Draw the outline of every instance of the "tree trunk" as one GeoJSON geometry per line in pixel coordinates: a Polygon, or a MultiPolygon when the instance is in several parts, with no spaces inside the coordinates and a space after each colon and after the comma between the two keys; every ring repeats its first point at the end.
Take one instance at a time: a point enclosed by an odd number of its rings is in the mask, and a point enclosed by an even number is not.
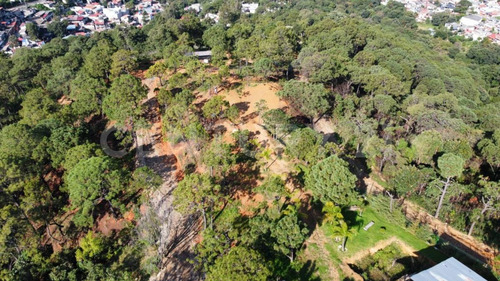
{"type": "Polygon", "coordinates": [[[442,188],[442,193],[440,197],[437,209],[434,217],[437,218],[438,218],[440,210],[442,206],[442,204],[444,200],[445,195],[449,186],[451,179],[451,177],[448,177],[446,182],[445,182],[443,190],[442,188]]]}
{"type": "Polygon", "coordinates": [[[390,193],[387,191],[386,191],[388,195],[390,198],[390,213],[394,212],[393,211],[393,205],[394,199],[394,195],[390,193]]]}
{"type": "Polygon", "coordinates": [[[347,236],[345,236],[343,237],[342,246],[342,251],[344,252],[346,251],[346,247],[344,246],[346,246],[347,236]]]}
{"type": "MultiPolygon", "coordinates": [[[[475,221],[472,222],[471,227],[470,227],[468,232],[468,236],[471,236],[473,232],[473,230],[477,221],[479,220],[482,215],[484,215],[489,208],[489,204],[484,204],[483,208],[481,211],[481,215],[477,216],[475,221]]],[[[484,201],[482,202],[484,203],[484,201]]]]}
{"type": "MultiPolygon", "coordinates": [[[[476,223],[476,221],[475,221],[471,224],[471,228],[470,226],[468,233],[468,236],[471,236],[473,232],[474,227],[476,223]]],[[[480,218],[478,217],[475,219],[477,220],[480,218]]]]}
{"type": "Polygon", "coordinates": [[[207,222],[205,210],[202,208],[201,209],[203,220],[203,229],[206,230],[207,226],[207,222]]]}

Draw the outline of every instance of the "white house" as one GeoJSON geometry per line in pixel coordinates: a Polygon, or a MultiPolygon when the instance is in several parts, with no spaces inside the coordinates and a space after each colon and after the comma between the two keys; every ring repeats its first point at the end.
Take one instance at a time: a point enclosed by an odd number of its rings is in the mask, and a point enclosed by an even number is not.
{"type": "Polygon", "coordinates": [[[200,3],[197,3],[193,4],[184,8],[185,11],[193,10],[194,11],[197,13],[200,13],[202,9],[200,3]]]}
{"type": "Polygon", "coordinates": [[[476,26],[480,24],[482,20],[482,17],[478,15],[468,15],[466,16],[465,16],[460,19],[460,23],[465,26],[472,27],[476,26]]]}
{"type": "Polygon", "coordinates": [[[244,13],[254,14],[256,11],[259,5],[258,3],[242,3],[241,12],[244,13]]]}

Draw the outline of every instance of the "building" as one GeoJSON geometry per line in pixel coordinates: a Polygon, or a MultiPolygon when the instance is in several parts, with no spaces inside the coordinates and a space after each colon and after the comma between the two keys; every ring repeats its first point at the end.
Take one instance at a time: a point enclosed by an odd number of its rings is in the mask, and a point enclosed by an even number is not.
{"type": "Polygon", "coordinates": [[[202,9],[201,5],[200,3],[197,3],[193,4],[184,8],[185,11],[195,11],[196,13],[200,13],[202,9]]]}
{"type": "Polygon", "coordinates": [[[435,266],[421,272],[410,277],[410,280],[415,281],[487,281],[485,279],[454,258],[452,257],[435,266]]]}
{"type": "Polygon", "coordinates": [[[253,14],[255,14],[256,11],[259,6],[259,4],[257,3],[242,3],[241,10],[242,13],[253,14]]]}
{"type": "Polygon", "coordinates": [[[482,20],[482,17],[479,15],[469,15],[465,16],[460,19],[460,23],[465,26],[474,27],[480,24],[482,20]]]}

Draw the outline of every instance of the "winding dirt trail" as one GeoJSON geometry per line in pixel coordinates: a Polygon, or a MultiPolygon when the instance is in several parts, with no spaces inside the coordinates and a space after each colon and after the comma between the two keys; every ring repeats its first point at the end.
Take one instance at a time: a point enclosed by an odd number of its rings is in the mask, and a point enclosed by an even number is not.
{"type": "Polygon", "coordinates": [[[148,202],[141,207],[141,212],[143,216],[152,208],[159,224],[155,227],[159,230],[158,253],[162,261],[161,270],[156,276],[152,276],[150,280],[158,281],[163,280],[199,280],[198,273],[195,269],[193,264],[188,261],[194,257],[192,250],[199,227],[198,220],[192,217],[180,215],[172,206],[173,198],[172,192],[177,185],[176,173],[178,172],[178,162],[169,144],[162,141],[161,128],[161,119],[159,115],[158,104],[154,90],[158,83],[157,79],[144,79],[143,82],[150,90],[144,104],[149,107],[148,112],[148,118],[152,124],[152,128],[137,131],[137,158],[138,166],[146,166],[152,169],[164,180],[160,188],[152,193],[148,202]]]}

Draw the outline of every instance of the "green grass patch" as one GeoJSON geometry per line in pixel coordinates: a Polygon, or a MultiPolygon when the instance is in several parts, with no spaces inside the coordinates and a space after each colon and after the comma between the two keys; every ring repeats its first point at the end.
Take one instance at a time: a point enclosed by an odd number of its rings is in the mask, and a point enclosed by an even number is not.
{"type": "Polygon", "coordinates": [[[399,209],[395,209],[392,214],[387,210],[379,210],[382,204],[388,203],[380,197],[372,197],[373,200],[379,200],[375,205],[374,201],[372,205],[367,206],[361,216],[357,216],[355,212],[349,212],[345,214],[346,220],[350,220],[350,224],[355,232],[347,241],[346,248],[347,252],[341,252],[338,248],[339,243],[334,240],[331,227],[325,225],[321,226],[326,236],[329,237],[330,242],[327,248],[330,252],[333,258],[339,260],[355,255],[357,252],[372,248],[380,241],[395,237],[402,241],[411,247],[421,255],[435,262],[439,262],[447,258],[446,256],[437,250],[430,244],[420,237],[413,233],[405,226],[409,223],[399,209]],[[375,223],[367,232],[362,228],[371,221],[375,223]]]}
{"type": "Polygon", "coordinates": [[[425,22],[421,23],[417,23],[417,24],[418,29],[425,30],[429,30],[427,29],[431,28],[435,29],[436,27],[430,23],[426,23],[425,22]]]}

